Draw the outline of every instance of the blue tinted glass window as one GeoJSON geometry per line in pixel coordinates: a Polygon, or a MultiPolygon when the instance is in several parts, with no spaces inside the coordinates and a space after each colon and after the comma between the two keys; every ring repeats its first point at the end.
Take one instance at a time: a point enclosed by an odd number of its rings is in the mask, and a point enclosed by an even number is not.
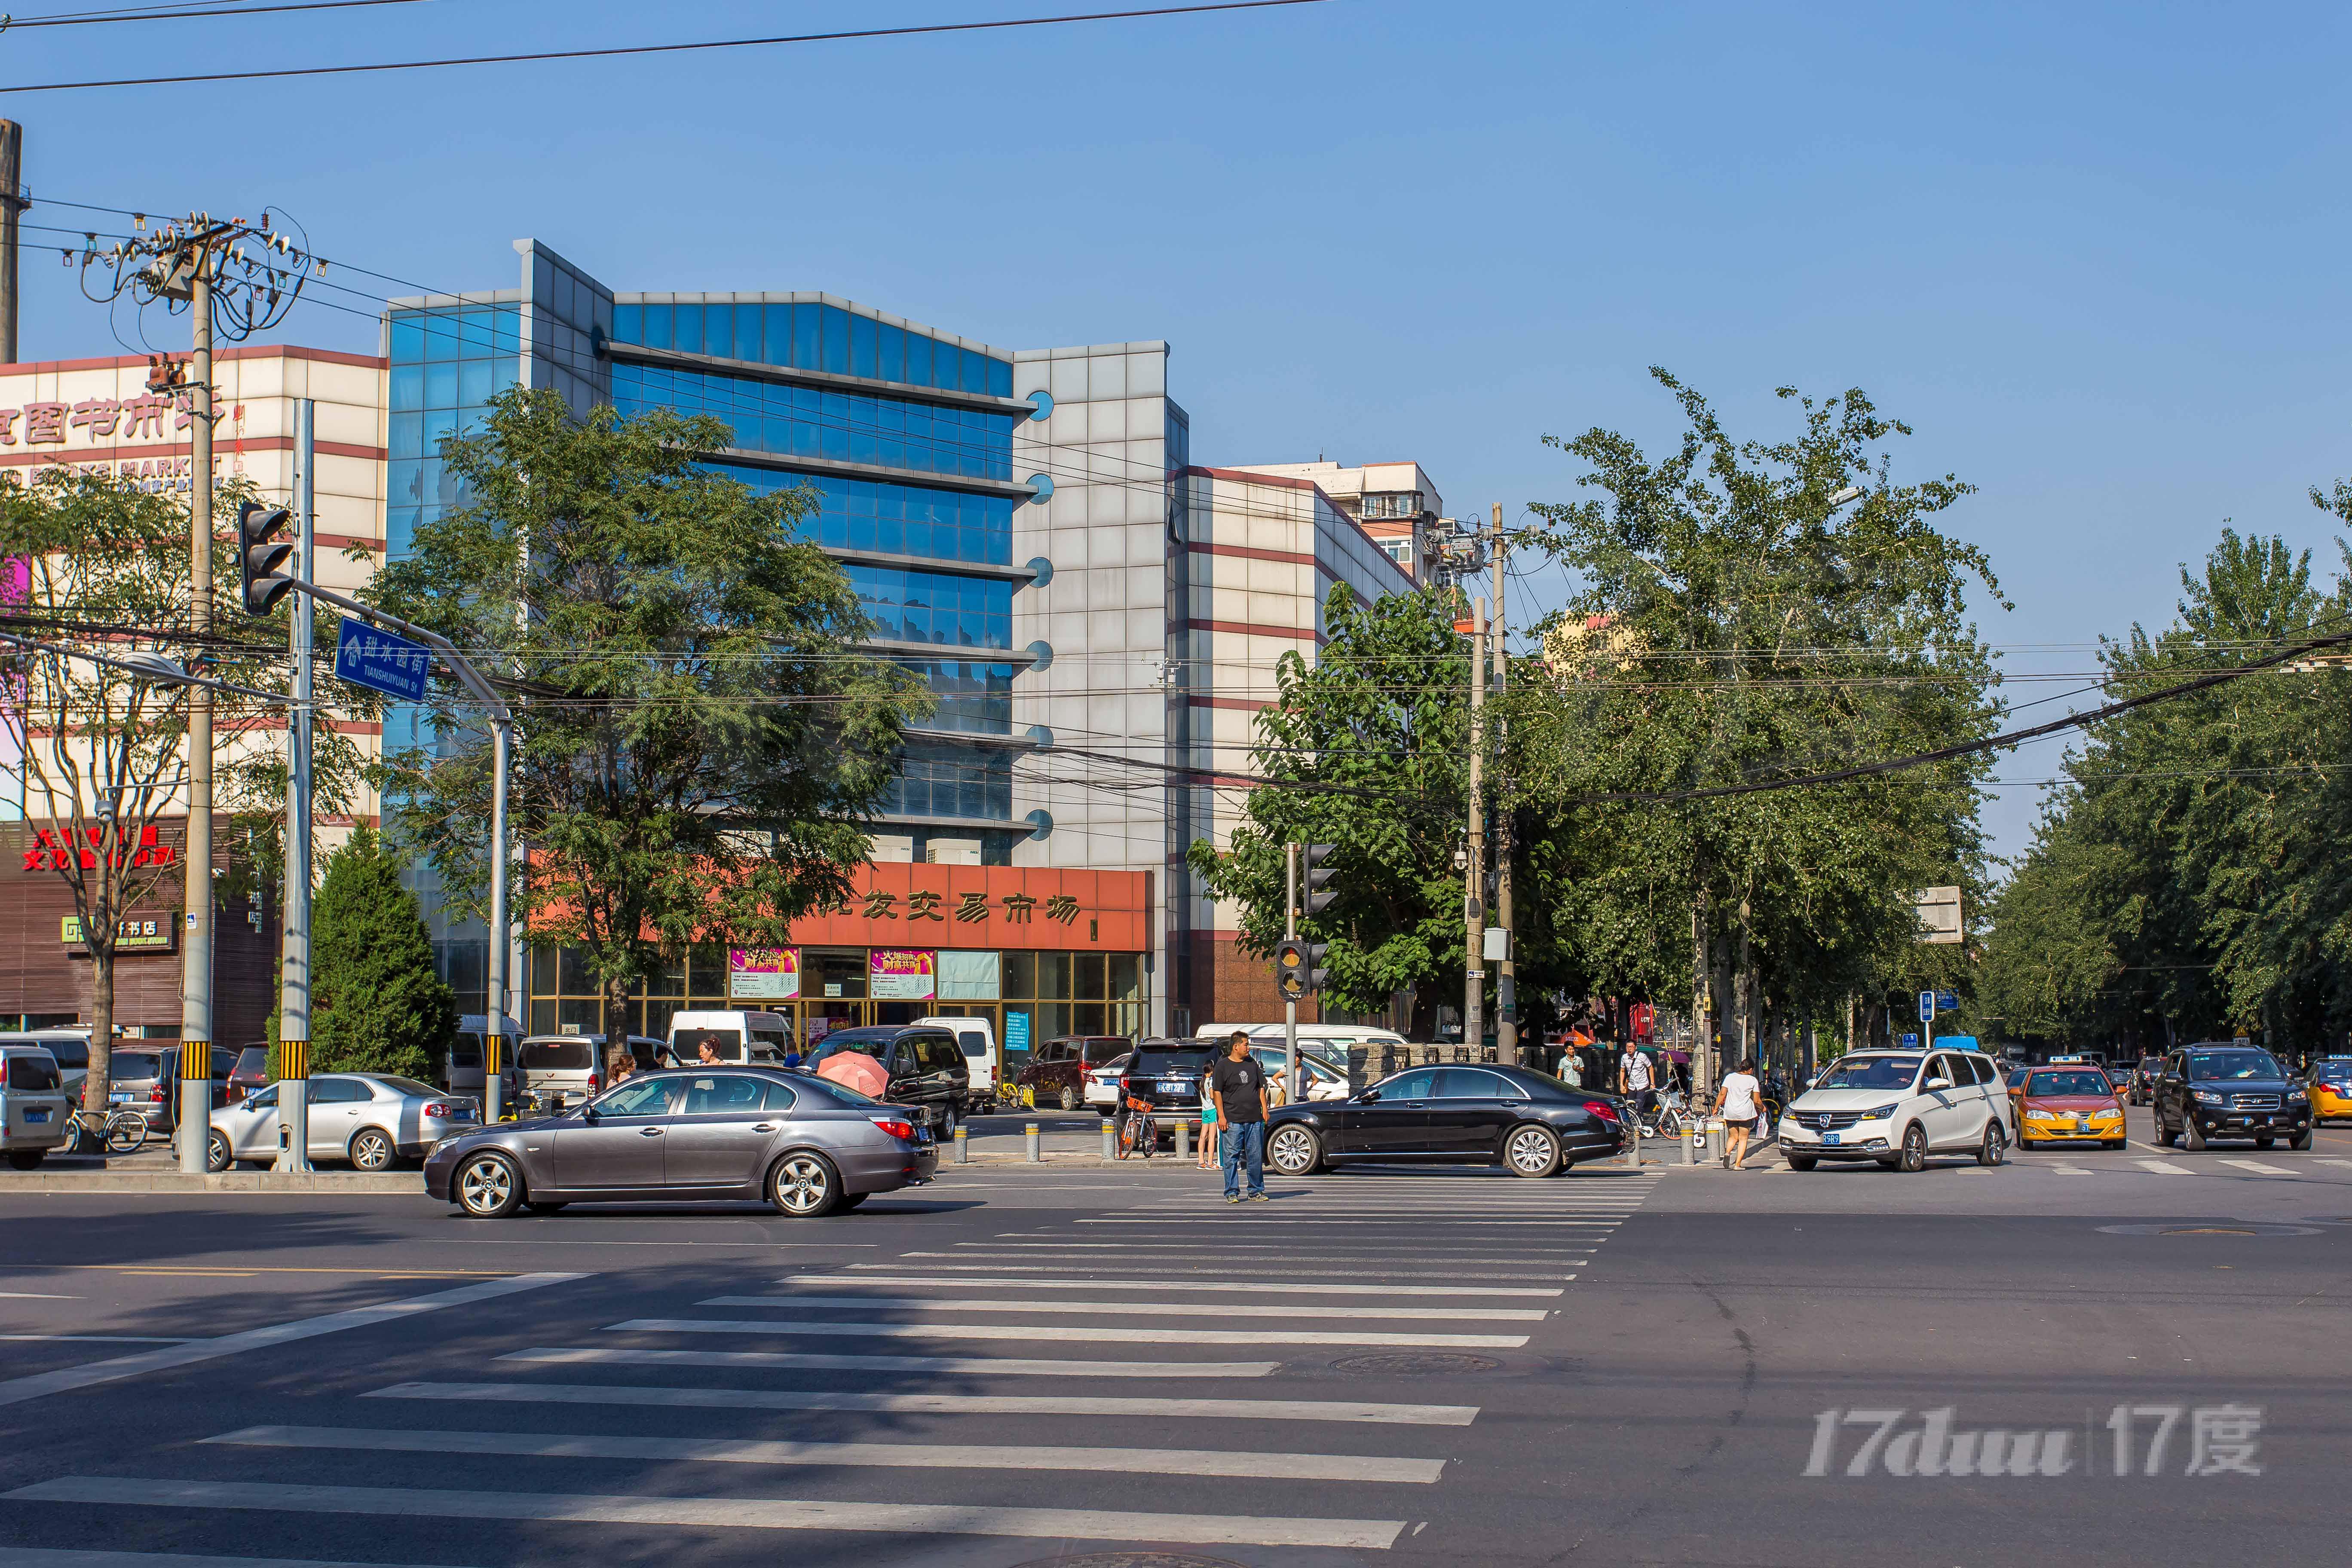
{"type": "Polygon", "coordinates": [[[704,332],[705,336],[704,352],[718,356],[728,356],[733,353],[734,311],[731,303],[717,303],[705,305],[704,332]]]}
{"type": "Polygon", "coordinates": [[[988,390],[992,395],[1009,398],[1012,395],[1013,367],[1010,361],[989,360],[988,364],[989,380],[988,390]]]}
{"type": "Polygon", "coordinates": [[[822,310],[824,335],[822,370],[836,374],[846,374],[848,358],[848,313],[837,307],[823,306],[822,310]]]}
{"type": "Polygon", "coordinates": [[[403,312],[393,315],[391,322],[389,358],[395,363],[415,363],[424,357],[422,325],[415,313],[403,312]]]}
{"type": "Polygon", "coordinates": [[[698,304],[679,304],[675,306],[673,315],[673,345],[678,352],[696,353],[704,352],[703,307],[698,304]]]}
{"type": "Polygon", "coordinates": [[[932,385],[934,378],[934,342],[926,335],[909,333],[908,343],[908,362],[906,380],[919,385],[932,385]]]}
{"type": "Polygon", "coordinates": [[[430,409],[453,408],[457,401],[457,364],[453,363],[431,363],[425,366],[425,406],[430,409]]]}
{"type": "Polygon", "coordinates": [[[961,387],[963,391],[974,393],[985,392],[987,384],[986,359],[971,349],[961,349],[960,354],[961,363],[961,387]]]}
{"type": "Polygon", "coordinates": [[[880,329],[877,375],[881,379],[897,382],[905,380],[906,331],[899,327],[884,325],[880,329]]]}
{"type": "Polygon", "coordinates": [[[733,358],[756,363],[762,361],[762,309],[755,304],[739,303],[735,310],[733,358]]]}
{"type": "Polygon", "coordinates": [[[393,459],[421,458],[423,452],[423,422],[420,416],[413,415],[395,415],[387,420],[387,458],[393,459]]]}
{"type": "Polygon", "coordinates": [[[820,369],[822,357],[821,347],[822,307],[813,304],[796,304],[793,306],[793,349],[790,363],[796,368],[820,369]]]}
{"type": "Polygon", "coordinates": [[[877,346],[878,323],[871,318],[861,315],[852,315],[849,321],[850,332],[850,374],[867,379],[875,378],[877,374],[877,346]]]}
{"type": "Polygon", "coordinates": [[[392,366],[389,377],[390,407],[394,412],[421,409],[423,405],[424,366],[415,364],[392,366]]]}
{"type": "Polygon", "coordinates": [[[667,303],[645,305],[645,342],[646,346],[668,350],[673,345],[672,306],[667,303]]]}
{"type": "Polygon", "coordinates": [[[488,353],[492,347],[492,312],[488,307],[466,309],[459,313],[460,352],[465,356],[478,356],[488,353]]]}
{"type": "Polygon", "coordinates": [[[492,380],[492,362],[487,358],[460,362],[458,380],[458,401],[461,405],[479,406],[487,402],[491,391],[492,380]]]}
{"type": "Polygon", "coordinates": [[[636,304],[621,304],[614,305],[613,336],[616,342],[635,343],[643,342],[643,306],[636,304]]]}
{"type": "Polygon", "coordinates": [[[764,320],[763,360],[771,364],[786,365],[792,363],[792,307],[788,304],[768,304],[761,309],[764,320]]]}

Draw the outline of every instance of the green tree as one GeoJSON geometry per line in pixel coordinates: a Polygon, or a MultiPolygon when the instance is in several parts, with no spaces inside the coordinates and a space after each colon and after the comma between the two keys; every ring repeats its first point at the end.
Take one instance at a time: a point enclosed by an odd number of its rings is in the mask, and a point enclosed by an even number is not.
{"type": "MultiPolygon", "coordinates": [[[[861,826],[889,784],[905,721],[928,709],[909,672],[856,652],[869,626],[842,569],[796,535],[816,503],[806,487],[762,494],[702,467],[702,456],[735,444],[724,421],[661,410],[629,418],[604,405],[578,419],[555,393],[513,389],[496,397],[480,434],[443,442],[443,469],[464,502],[416,531],[410,554],[387,565],[371,587],[376,601],[469,648],[517,697],[512,820],[531,858],[518,903],[533,940],[578,945],[606,995],[607,1027],[619,1028],[626,996],[666,954],[705,941],[780,944],[798,915],[844,899],[870,845],[861,826]]],[[[457,906],[483,914],[490,750],[477,708],[446,683],[429,696],[433,742],[390,758],[385,784],[400,840],[424,847],[457,906]]]]}
{"type": "Polygon", "coordinates": [[[425,1079],[446,1053],[457,1022],[452,993],[436,973],[430,939],[415,896],[400,880],[401,859],[387,852],[374,832],[362,826],[345,845],[328,856],[313,910],[312,985],[314,1069],[386,1072],[425,1079]]]}

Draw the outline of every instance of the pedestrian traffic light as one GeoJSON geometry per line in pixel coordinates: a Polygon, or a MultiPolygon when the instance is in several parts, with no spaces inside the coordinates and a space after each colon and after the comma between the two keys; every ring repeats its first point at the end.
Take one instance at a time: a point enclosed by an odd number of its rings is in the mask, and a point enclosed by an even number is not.
{"type": "Polygon", "coordinates": [[[1311,917],[1327,908],[1338,899],[1338,892],[1327,889],[1336,876],[1336,870],[1326,864],[1334,854],[1336,847],[1330,844],[1307,844],[1302,847],[1303,901],[1300,912],[1303,917],[1311,917]]]}
{"type": "Polygon", "coordinates": [[[243,606],[248,616],[266,616],[293,585],[292,579],[276,570],[294,550],[293,542],[271,537],[290,524],[290,510],[247,500],[239,503],[237,520],[243,606]]]}
{"type": "Polygon", "coordinates": [[[1296,1002],[1320,989],[1328,977],[1328,971],[1319,966],[1328,951],[1329,943],[1314,942],[1299,938],[1286,938],[1276,948],[1277,989],[1284,1002],[1296,1002]]]}

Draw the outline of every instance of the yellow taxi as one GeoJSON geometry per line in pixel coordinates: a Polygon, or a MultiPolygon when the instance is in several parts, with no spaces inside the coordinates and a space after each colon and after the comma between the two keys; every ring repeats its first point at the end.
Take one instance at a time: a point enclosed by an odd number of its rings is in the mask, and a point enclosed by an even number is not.
{"type": "Polygon", "coordinates": [[[2028,1072],[2014,1092],[2020,1147],[2063,1142],[2095,1141],[2107,1149],[2123,1149],[2126,1142],[2124,1109],[2106,1073],[2095,1065],[2039,1067],[2028,1072]]]}
{"type": "Polygon", "coordinates": [[[2314,1060],[2308,1077],[2310,1106],[2314,1125],[2323,1125],[2331,1119],[2352,1119],[2352,1057],[2326,1057],[2314,1060]]]}

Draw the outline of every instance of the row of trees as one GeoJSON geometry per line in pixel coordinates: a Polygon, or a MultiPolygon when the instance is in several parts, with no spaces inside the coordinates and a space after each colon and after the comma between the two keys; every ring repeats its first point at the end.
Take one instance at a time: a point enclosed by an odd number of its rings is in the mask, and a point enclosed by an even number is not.
{"type": "MultiPolygon", "coordinates": [[[[1551,1005],[1603,994],[1704,1009],[1732,1054],[1820,1027],[1884,1032],[1894,994],[1967,984],[1967,952],[1917,942],[1916,889],[1953,882],[1981,897],[1990,872],[1978,816],[1980,757],[1826,787],[1710,795],[1868,758],[1896,756],[1990,734],[2000,715],[1991,661],[1969,618],[1969,594],[2000,595],[1988,560],[1936,526],[1969,488],[1952,478],[1894,484],[1883,444],[1906,431],[1858,392],[1799,405],[1802,427],[1785,442],[1739,441],[1703,397],[1658,372],[1688,422],[1677,448],[1654,460],[1626,437],[1601,428],[1550,443],[1584,464],[1585,500],[1533,507],[1538,521],[1518,538],[1570,565],[1579,586],[1544,632],[1545,659],[1518,666],[1493,705],[1489,776],[1513,829],[1520,994],[1535,1026],[1551,1005]]],[[[1435,590],[1360,606],[1340,588],[1327,605],[1328,640],[1314,666],[1286,658],[1277,703],[1260,719],[1259,772],[1303,789],[1258,789],[1227,853],[1195,845],[1191,864],[1212,890],[1240,904],[1246,940],[1264,950],[1282,930],[1281,845],[1291,838],[1336,842],[1342,898],[1310,925],[1332,944],[1330,1001],[1366,1013],[1410,991],[1419,1029],[1463,994],[1463,876],[1452,866],[1465,815],[1469,646],[1453,628],[1460,600],[1435,590]]]]}

